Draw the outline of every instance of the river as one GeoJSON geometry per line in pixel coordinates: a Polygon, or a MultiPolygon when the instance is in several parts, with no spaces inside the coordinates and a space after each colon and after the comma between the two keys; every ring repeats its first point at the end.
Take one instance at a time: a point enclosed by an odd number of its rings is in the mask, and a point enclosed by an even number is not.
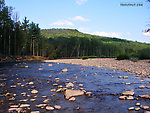
{"type": "MultiPolygon", "coordinates": [[[[42,113],[48,112],[45,107],[41,108],[35,106],[43,103],[44,98],[41,97],[45,95],[47,99],[51,100],[47,105],[51,106],[60,105],[62,109],[58,110],[55,109],[51,112],[58,113],[116,113],[127,113],[129,112],[128,108],[132,107],[137,108],[136,103],[139,103],[144,106],[150,106],[150,99],[144,99],[139,97],[139,95],[150,95],[150,78],[142,78],[138,77],[133,73],[129,73],[106,68],[90,67],[77,65],[58,63],[46,63],[38,61],[32,61],[28,62],[24,62],[4,63],[0,64],[0,113],[7,113],[11,105],[19,105],[25,103],[30,105],[30,110],[27,110],[27,112],[34,111],[39,111],[42,113]],[[65,87],[65,84],[69,82],[74,83],[74,88],[84,90],[92,93],[93,94],[89,97],[85,95],[83,96],[78,96],[74,102],[71,102],[65,99],[63,93],[58,93],[50,91],[52,89],[59,89],[55,84],[56,83],[65,87]],[[132,100],[120,100],[119,98],[123,92],[133,89],[135,93],[132,100]],[[15,94],[14,99],[11,100],[12,97],[6,96],[7,92],[15,94]],[[36,89],[39,93],[35,95],[31,94],[31,90],[36,89]],[[147,87],[141,89],[137,87],[142,86],[140,85],[144,85],[147,87]],[[68,72],[62,72],[62,69],[68,69],[68,72]],[[19,101],[23,99],[28,99],[24,102],[19,101]],[[123,79],[124,76],[128,76],[128,79],[123,79]],[[79,84],[83,84],[83,87],[78,87],[79,84]],[[29,85],[28,82],[33,82],[33,84],[29,85]],[[30,99],[36,99],[35,101],[31,101],[30,99]],[[24,96],[20,93],[26,93],[24,96]],[[130,85],[126,85],[126,83],[130,83],[130,85]]],[[[143,112],[147,110],[141,109],[138,111],[133,110],[132,113],[143,112]]]]}

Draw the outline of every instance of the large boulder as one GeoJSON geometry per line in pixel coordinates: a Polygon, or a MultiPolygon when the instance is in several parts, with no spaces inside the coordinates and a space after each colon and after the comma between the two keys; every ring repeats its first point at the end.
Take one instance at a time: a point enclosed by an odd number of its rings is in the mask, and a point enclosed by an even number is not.
{"type": "Polygon", "coordinates": [[[76,90],[68,89],[65,91],[65,98],[68,99],[72,97],[79,96],[85,95],[84,94],[84,92],[80,90],[76,90]]]}

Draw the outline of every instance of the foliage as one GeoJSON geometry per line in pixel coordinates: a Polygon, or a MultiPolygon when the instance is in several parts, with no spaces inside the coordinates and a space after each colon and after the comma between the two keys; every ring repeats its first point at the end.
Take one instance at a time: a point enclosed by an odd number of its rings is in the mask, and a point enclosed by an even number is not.
{"type": "Polygon", "coordinates": [[[117,55],[117,60],[126,60],[130,59],[128,55],[126,54],[122,54],[118,56],[117,55]]]}
{"type": "Polygon", "coordinates": [[[88,59],[88,56],[82,56],[81,59],[83,60],[88,59]]]}
{"type": "Polygon", "coordinates": [[[138,51],[139,55],[139,59],[150,59],[150,48],[146,48],[138,51]]]}

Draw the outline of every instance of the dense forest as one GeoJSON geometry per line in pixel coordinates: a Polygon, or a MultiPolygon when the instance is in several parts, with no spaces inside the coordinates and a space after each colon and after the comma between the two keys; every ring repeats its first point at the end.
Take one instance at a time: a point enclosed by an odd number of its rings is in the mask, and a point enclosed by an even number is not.
{"type": "Polygon", "coordinates": [[[28,56],[40,56],[47,57],[51,59],[60,58],[78,58],[84,56],[108,57],[116,57],[119,55],[125,54],[130,56],[134,58],[150,58],[150,44],[130,41],[116,38],[104,37],[82,33],[75,29],[40,29],[38,24],[28,20],[26,16],[22,22],[19,19],[18,14],[13,12],[13,8],[5,5],[5,1],[4,0],[0,0],[0,57],[3,58],[7,57],[7,56],[11,57],[28,56]]]}

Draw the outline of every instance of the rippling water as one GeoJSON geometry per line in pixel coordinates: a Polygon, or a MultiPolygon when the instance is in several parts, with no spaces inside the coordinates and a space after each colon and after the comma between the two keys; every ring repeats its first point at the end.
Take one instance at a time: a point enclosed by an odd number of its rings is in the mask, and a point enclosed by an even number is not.
{"type": "MultiPolygon", "coordinates": [[[[6,63],[0,64],[0,102],[1,100],[0,108],[0,112],[7,112],[10,105],[10,103],[15,104],[22,103],[18,100],[27,99],[32,99],[34,95],[31,94],[30,91],[32,88],[38,90],[39,92],[37,95],[36,101],[32,102],[28,100],[29,101],[25,102],[31,105],[31,110],[34,111],[38,110],[42,112],[47,112],[46,109],[41,109],[36,107],[34,105],[43,103],[44,98],[41,96],[49,96],[46,98],[51,99],[51,103],[48,104],[52,106],[59,105],[63,108],[60,110],[54,110],[53,112],[57,113],[61,112],[66,113],[79,113],[77,112],[85,113],[89,112],[90,113],[129,113],[128,108],[133,106],[133,108],[138,101],[143,105],[147,105],[150,106],[150,99],[142,99],[137,96],[139,95],[150,94],[150,89],[139,89],[138,86],[143,85],[150,86],[149,79],[143,79],[143,82],[141,82],[142,78],[138,77],[132,73],[126,73],[126,72],[109,69],[104,68],[92,67],[81,66],[77,65],[52,63],[32,62],[21,62],[19,63],[6,63]],[[56,83],[55,78],[59,78],[59,85],[65,86],[65,82],[72,82],[77,81],[77,83],[74,83],[76,89],[80,89],[79,84],[83,84],[84,90],[92,92],[92,97],[82,96],[76,97],[76,102],[70,102],[63,97],[65,96],[61,93],[50,92],[51,89],[57,89],[57,86],[53,86],[52,84],[56,83]],[[118,100],[121,93],[125,91],[125,88],[129,90],[134,89],[135,93],[134,97],[135,99],[139,98],[139,100],[118,100]],[[17,94],[14,101],[8,101],[9,97],[2,96],[8,92],[17,94]],[[18,82],[26,86],[24,87],[18,86],[18,84],[16,88],[10,88],[11,85],[16,85],[18,82]],[[24,92],[28,93],[26,94],[32,97],[24,97],[20,94],[24,92]],[[128,76],[128,79],[119,79],[118,76],[128,76]],[[30,82],[30,81],[34,81],[34,85],[27,85],[25,84],[30,82]],[[62,72],[60,71],[65,68],[68,68],[68,72],[62,72]],[[122,84],[122,82],[127,83],[131,83],[131,85],[122,84]],[[22,68],[27,65],[30,68],[22,68]],[[80,110],[76,110],[76,107],[80,107],[80,110]],[[48,66],[48,64],[52,64],[52,66],[48,66]],[[50,95],[55,94],[55,97],[50,95]],[[43,70],[39,70],[40,67],[43,70]],[[47,77],[51,75],[51,78],[47,77]],[[35,85],[35,88],[31,87],[35,85]],[[66,79],[71,79],[68,81],[66,79]]],[[[142,108],[139,112],[143,112],[142,108]]],[[[136,110],[131,112],[137,112],[136,110]]]]}

